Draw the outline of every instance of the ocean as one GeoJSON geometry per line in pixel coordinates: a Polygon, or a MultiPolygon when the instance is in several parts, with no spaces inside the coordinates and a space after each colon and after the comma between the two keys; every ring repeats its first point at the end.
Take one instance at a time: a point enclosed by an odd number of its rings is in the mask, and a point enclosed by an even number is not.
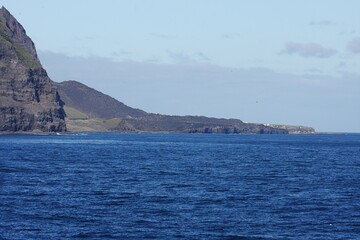
{"type": "Polygon", "coordinates": [[[0,135],[0,239],[243,239],[360,239],[360,134],[316,135],[207,135],[185,134],[135,134],[93,133],[89,134],[49,135],[0,135]]]}

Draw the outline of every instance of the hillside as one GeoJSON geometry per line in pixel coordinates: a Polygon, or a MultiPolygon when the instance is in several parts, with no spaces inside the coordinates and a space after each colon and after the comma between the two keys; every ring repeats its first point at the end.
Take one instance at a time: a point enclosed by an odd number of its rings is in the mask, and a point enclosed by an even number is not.
{"type": "Polygon", "coordinates": [[[66,106],[70,106],[78,110],[78,111],[86,113],[89,117],[96,118],[107,118],[105,119],[116,118],[139,117],[146,115],[146,112],[138,109],[131,108],[111,97],[104,94],[81,83],[74,81],[68,81],[60,83],[56,83],[60,95],[66,106]]]}
{"type": "Polygon", "coordinates": [[[61,83],[56,84],[65,103],[64,107],[67,115],[66,121],[70,131],[108,131],[131,132],[162,132],[185,133],[249,133],[272,134],[303,133],[313,133],[314,129],[299,126],[269,125],[245,123],[237,119],[225,119],[211,118],[200,116],[175,116],[147,113],[141,110],[129,107],[113,98],[76,81],[66,81],[61,83]]]}

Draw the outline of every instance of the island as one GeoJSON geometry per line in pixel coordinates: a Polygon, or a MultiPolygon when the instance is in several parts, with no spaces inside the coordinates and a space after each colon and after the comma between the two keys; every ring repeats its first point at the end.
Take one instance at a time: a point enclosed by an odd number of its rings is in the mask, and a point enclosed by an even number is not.
{"type": "Polygon", "coordinates": [[[214,118],[202,116],[177,116],[149,113],[142,110],[130,107],[111,97],[76,81],[67,81],[59,83],[52,81],[41,64],[37,54],[35,46],[23,27],[11,14],[6,8],[2,7],[0,11],[0,132],[13,133],[33,133],[101,131],[128,132],[172,133],[241,134],[312,134],[316,131],[310,127],[269,124],[247,123],[237,119],[214,118]]]}

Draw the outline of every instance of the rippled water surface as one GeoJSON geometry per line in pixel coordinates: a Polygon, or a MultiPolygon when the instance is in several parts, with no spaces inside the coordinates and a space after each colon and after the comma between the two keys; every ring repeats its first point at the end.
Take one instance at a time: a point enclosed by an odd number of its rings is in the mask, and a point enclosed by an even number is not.
{"type": "Polygon", "coordinates": [[[195,239],[360,239],[360,135],[169,135],[157,134],[108,134],[49,136],[0,136],[0,239],[195,239]]]}

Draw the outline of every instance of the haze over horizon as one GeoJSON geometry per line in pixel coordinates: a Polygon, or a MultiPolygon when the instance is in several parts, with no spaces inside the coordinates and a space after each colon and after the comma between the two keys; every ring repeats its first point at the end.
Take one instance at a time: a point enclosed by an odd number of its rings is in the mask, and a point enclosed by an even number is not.
{"type": "Polygon", "coordinates": [[[77,80],[109,95],[129,105],[149,112],[178,115],[203,115],[212,117],[235,118],[250,122],[304,125],[310,126],[321,132],[360,132],[360,28],[359,1],[336,2],[332,1],[296,1],[288,2],[277,0],[266,4],[260,1],[218,1],[212,0],[200,1],[167,1],[163,0],[147,1],[88,1],[84,0],[53,2],[43,0],[29,1],[1,0],[0,4],[5,6],[20,22],[34,42],[43,65],[53,81],[77,80]]]}

